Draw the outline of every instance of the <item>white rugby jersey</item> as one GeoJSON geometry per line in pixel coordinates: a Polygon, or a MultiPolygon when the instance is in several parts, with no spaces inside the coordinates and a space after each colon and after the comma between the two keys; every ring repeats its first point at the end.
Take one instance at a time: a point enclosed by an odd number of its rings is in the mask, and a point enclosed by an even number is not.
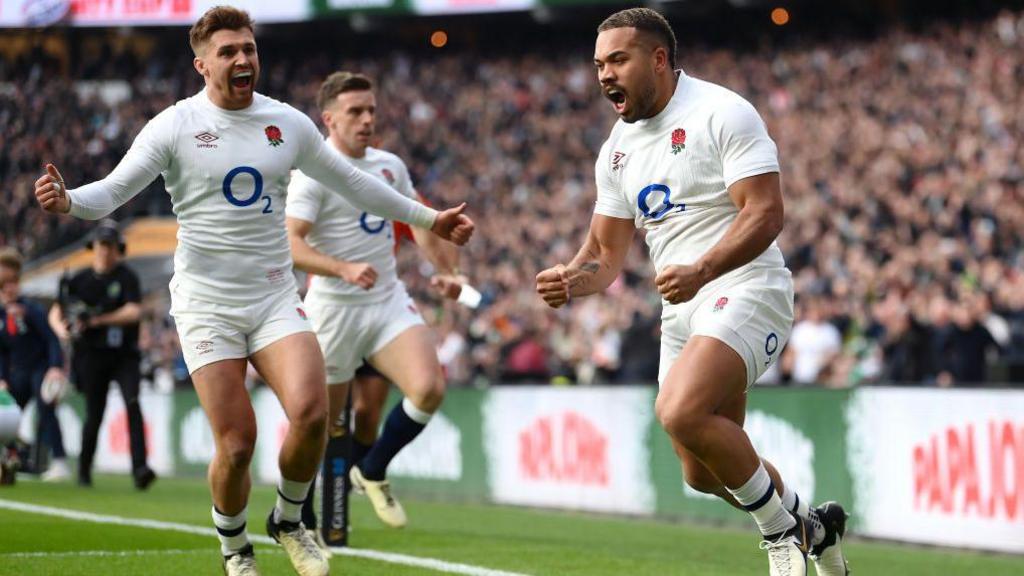
{"type": "MultiPolygon", "coordinates": [[[[336,277],[313,276],[308,295],[314,297],[322,297],[349,303],[369,303],[381,301],[389,297],[398,282],[394,252],[394,228],[391,222],[354,206],[316,181],[297,171],[289,187],[286,212],[287,216],[310,222],[314,225],[306,239],[310,246],[322,253],[338,260],[369,263],[379,275],[372,289],[367,290],[336,277]]],[[[364,158],[346,157],[353,165],[378,178],[408,198],[419,199],[406,166],[397,155],[368,146],[364,158]]]]}
{"type": "MultiPolygon", "coordinates": [[[[723,237],[739,211],[728,196],[728,187],[742,178],[779,171],[777,150],[755,108],[739,95],[721,86],[693,78],[679,71],[677,87],[668,105],[656,116],[630,124],[618,120],[601,150],[595,168],[597,195],[595,210],[597,214],[634,220],[636,227],[644,229],[652,260],[658,272],[673,264],[693,264],[723,237]]],[[[785,267],[784,257],[774,241],[769,248],[750,263],[724,275],[715,281],[724,281],[757,267],[785,267]]]]}
{"type": "Polygon", "coordinates": [[[104,179],[67,192],[72,200],[71,215],[89,219],[102,218],[134,196],[162,173],[179,223],[173,285],[191,297],[226,304],[252,303],[284,289],[295,290],[289,246],[285,226],[285,195],[293,168],[301,168],[306,174],[330,184],[330,188],[368,211],[430,229],[437,212],[402,196],[351,165],[325,141],[313,122],[304,114],[286,104],[256,93],[249,108],[233,111],[218,108],[203,91],[169,107],[147,123],[117,167],[104,179]]]}

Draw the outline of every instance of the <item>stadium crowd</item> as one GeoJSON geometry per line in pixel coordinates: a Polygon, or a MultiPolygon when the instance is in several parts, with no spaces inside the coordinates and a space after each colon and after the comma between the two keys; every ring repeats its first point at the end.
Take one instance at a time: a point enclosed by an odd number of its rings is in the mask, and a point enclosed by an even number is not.
{"type": "MultiPolygon", "coordinates": [[[[779,240],[797,284],[797,324],[779,369],[766,377],[773,382],[841,387],[878,381],[956,385],[1014,378],[1008,367],[1024,358],[1024,169],[1024,14],[1004,13],[994,20],[966,24],[934,23],[919,33],[896,29],[874,39],[843,39],[748,52],[683,45],[679,55],[688,74],[728,86],[754,102],[779,146],[787,205],[786,228],[779,240]]],[[[441,302],[428,291],[429,267],[408,247],[401,249],[403,276],[441,332],[441,356],[454,382],[480,384],[517,381],[652,382],[657,373],[659,304],[650,264],[639,236],[625,273],[608,292],[551,313],[533,292],[533,277],[542,267],[571,258],[589,223],[594,194],[593,162],[615,116],[598,92],[587,44],[559,54],[483,56],[393,52],[357,59],[303,51],[298,42],[292,50],[265,55],[260,91],[288,102],[317,118],[314,102],[319,81],[338,68],[362,71],[378,81],[378,145],[405,158],[421,193],[442,205],[467,200],[480,232],[463,252],[462,269],[484,295],[484,305],[476,311],[441,302]]],[[[147,119],[202,86],[187,54],[154,52],[144,57],[106,47],[67,63],[38,53],[0,62],[0,242],[37,257],[83,236],[87,225],[69,218],[50,219],[34,206],[30,191],[44,161],[54,161],[69,182],[87,182],[109,173],[147,119]],[[95,80],[123,86],[124,99],[108,86],[95,80]]],[[[159,365],[174,365],[174,342],[167,336],[166,305],[157,297],[142,341],[159,365]]],[[[159,181],[118,213],[121,217],[170,211],[159,181]]]]}

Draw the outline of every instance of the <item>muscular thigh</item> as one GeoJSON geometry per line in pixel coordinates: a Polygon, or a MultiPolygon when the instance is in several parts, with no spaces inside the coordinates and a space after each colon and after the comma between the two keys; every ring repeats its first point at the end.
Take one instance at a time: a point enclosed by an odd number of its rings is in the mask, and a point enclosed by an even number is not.
{"type": "Polygon", "coordinates": [[[250,357],[251,362],[269,386],[274,391],[290,419],[306,409],[327,410],[327,394],[323,359],[320,348],[312,332],[299,332],[279,340],[265,347],[250,357]]]}
{"type": "Polygon", "coordinates": [[[250,398],[245,386],[245,375],[247,364],[246,359],[228,359],[204,365],[192,374],[193,385],[209,421],[215,438],[219,439],[233,431],[255,435],[256,421],[250,398]]]}
{"type": "Polygon", "coordinates": [[[433,331],[425,325],[416,325],[405,330],[369,358],[370,363],[407,396],[414,395],[417,391],[415,387],[432,383],[441,372],[440,364],[437,355],[433,331]]]}

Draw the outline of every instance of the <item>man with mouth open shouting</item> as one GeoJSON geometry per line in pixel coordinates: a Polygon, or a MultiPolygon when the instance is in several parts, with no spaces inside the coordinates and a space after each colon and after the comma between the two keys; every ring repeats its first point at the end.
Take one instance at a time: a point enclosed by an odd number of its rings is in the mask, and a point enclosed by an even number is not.
{"type": "Polygon", "coordinates": [[[536,290],[554,309],[577,297],[605,290],[619,274],[637,226],[642,227],[658,274],[655,282],[663,300],[660,388],[654,410],[678,453],[687,484],[751,513],[762,534],[772,576],[806,575],[806,556],[810,554],[820,576],[846,575],[848,570],[839,543],[845,529],[845,513],[835,502],[811,509],[781,479],[774,466],[759,457],[743,429],[747,389],[776,360],[787,339],[793,320],[793,283],[775,239],[784,225],[777,150],[756,110],[740,96],[724,88],[686,75],[676,68],[676,39],[668,22],[654,10],[638,7],[613,14],[599,26],[594,59],[601,88],[620,117],[596,162],[597,202],[588,237],[574,260],[538,273],[536,290]]]}
{"type": "Polygon", "coordinates": [[[209,467],[214,522],[219,535],[226,574],[251,576],[259,573],[246,532],[247,504],[250,488],[249,466],[256,440],[256,419],[244,383],[247,361],[252,363],[276,394],[290,423],[279,457],[280,474],[277,503],[266,521],[269,534],[283,546],[297,572],[302,576],[328,574],[328,561],[300,523],[300,509],[324,452],[327,424],[327,399],[323,358],[297,293],[285,224],[284,199],[291,172],[295,167],[365,211],[420,227],[455,243],[464,244],[473,232],[474,224],[463,212],[465,205],[439,212],[400,194],[376,178],[356,168],[327,144],[311,120],[294,108],[254,92],[260,68],[251,18],[243,10],[221,6],[208,10],[189,31],[195,68],[205,79],[205,90],[162,111],[144,127],[119,165],[105,179],[69,191],[53,164],[36,183],[35,194],[44,211],[90,219],[102,218],[126,202],[162,173],[179,225],[174,276],[171,281],[172,309],[186,362],[215,438],[216,454],[209,467]]]}

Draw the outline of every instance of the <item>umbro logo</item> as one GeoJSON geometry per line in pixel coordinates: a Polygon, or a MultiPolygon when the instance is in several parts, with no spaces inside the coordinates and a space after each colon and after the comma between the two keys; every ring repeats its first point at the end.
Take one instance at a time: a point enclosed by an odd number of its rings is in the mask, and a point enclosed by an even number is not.
{"type": "Polygon", "coordinates": [[[217,148],[217,145],[212,143],[220,138],[219,137],[209,132],[205,131],[194,136],[200,142],[196,147],[203,148],[217,148]]]}
{"type": "Polygon", "coordinates": [[[622,161],[625,157],[626,153],[615,151],[612,158],[612,171],[617,171],[625,165],[622,161]]]}

